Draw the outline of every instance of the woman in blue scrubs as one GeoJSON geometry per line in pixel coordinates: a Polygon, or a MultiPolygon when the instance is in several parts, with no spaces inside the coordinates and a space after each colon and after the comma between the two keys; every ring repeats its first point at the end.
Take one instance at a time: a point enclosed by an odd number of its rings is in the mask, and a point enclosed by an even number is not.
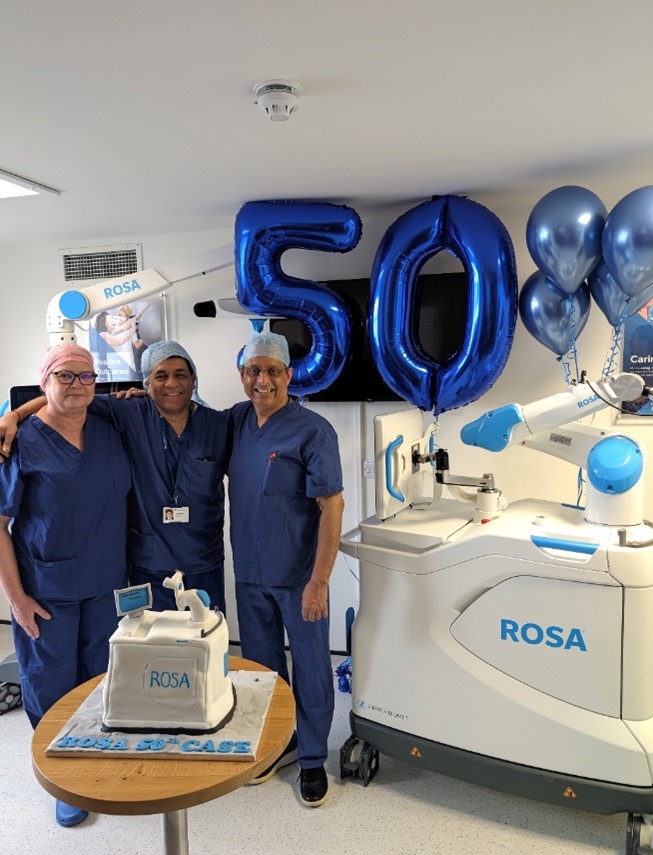
{"type": "MultiPolygon", "coordinates": [[[[113,591],[126,585],[127,495],[132,485],[128,461],[118,432],[104,420],[86,412],[96,389],[92,354],[77,345],[65,344],[49,348],[41,366],[41,386],[47,399],[44,407],[24,422],[11,457],[0,468],[0,584],[11,606],[14,642],[20,670],[24,707],[34,728],[48,709],[73,688],[107,669],[110,637],[117,625],[113,591]]],[[[78,825],[88,813],[57,801],[56,820],[63,826],[78,825]]]]}

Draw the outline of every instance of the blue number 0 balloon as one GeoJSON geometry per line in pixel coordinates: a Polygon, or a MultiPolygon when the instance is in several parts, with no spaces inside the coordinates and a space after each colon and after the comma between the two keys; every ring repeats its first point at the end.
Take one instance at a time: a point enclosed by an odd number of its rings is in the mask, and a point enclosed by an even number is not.
{"type": "Polygon", "coordinates": [[[304,358],[292,361],[293,375],[290,391],[303,396],[320,392],[336,380],[347,359],[351,337],[351,320],[346,307],[339,297],[322,284],[288,276],[281,269],[280,260],[283,252],[290,248],[345,252],[356,246],[361,236],[361,222],[357,213],[350,207],[328,203],[288,201],[247,202],[240,210],[235,221],[235,260],[238,301],[245,309],[261,315],[278,315],[299,320],[309,329],[312,341],[311,349],[304,358]]]}
{"type": "Polygon", "coordinates": [[[495,215],[479,204],[461,197],[444,196],[419,205],[397,219],[384,235],[376,255],[372,275],[371,305],[369,323],[371,349],[379,371],[387,384],[400,396],[423,410],[433,409],[436,414],[470,403],[486,392],[500,375],[507,360],[514,336],[517,315],[518,287],[513,245],[505,228],[495,215]],[[420,269],[427,260],[443,249],[451,251],[463,263],[468,279],[468,300],[464,341],[460,349],[445,364],[436,363],[425,353],[416,339],[417,279],[420,269]]]}

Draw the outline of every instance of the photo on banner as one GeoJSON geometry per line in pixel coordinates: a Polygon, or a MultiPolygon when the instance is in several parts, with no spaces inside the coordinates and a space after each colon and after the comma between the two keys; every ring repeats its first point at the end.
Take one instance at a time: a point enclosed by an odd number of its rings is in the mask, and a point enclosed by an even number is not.
{"type": "Polygon", "coordinates": [[[86,329],[78,333],[78,342],[93,354],[98,383],[132,382],[141,380],[141,363],[143,355],[148,346],[166,337],[165,298],[161,295],[152,297],[132,300],[125,305],[101,312],[91,318],[86,329]]]}
{"type": "MultiPolygon", "coordinates": [[[[639,375],[643,380],[646,386],[653,388],[653,299],[637,312],[625,319],[623,330],[623,371],[639,375]]],[[[646,397],[642,397],[630,402],[622,402],[623,418],[627,419],[631,416],[636,418],[653,416],[652,400],[646,397]]]]}

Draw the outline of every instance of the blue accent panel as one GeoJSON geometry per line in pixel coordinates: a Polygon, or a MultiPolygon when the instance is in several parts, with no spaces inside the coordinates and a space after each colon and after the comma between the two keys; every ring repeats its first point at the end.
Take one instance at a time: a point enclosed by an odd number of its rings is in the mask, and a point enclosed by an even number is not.
{"type": "Polygon", "coordinates": [[[608,495],[623,494],[632,488],[639,480],[643,473],[644,464],[641,450],[635,441],[626,436],[611,436],[601,440],[593,447],[588,456],[587,469],[588,478],[593,487],[600,492],[608,495]]]}
{"type": "Polygon", "coordinates": [[[59,308],[62,314],[66,319],[73,320],[77,320],[83,318],[88,309],[88,302],[85,296],[78,291],[71,290],[63,292],[59,300],[59,308]]]}
{"type": "Polygon", "coordinates": [[[531,540],[536,547],[544,548],[584,554],[593,555],[600,545],[599,543],[592,543],[542,536],[532,535],[531,540]]]}
{"type": "Polygon", "coordinates": [[[210,597],[207,592],[202,589],[197,589],[197,596],[206,607],[210,607],[211,603],[210,597]]]}
{"type": "Polygon", "coordinates": [[[513,427],[522,422],[523,418],[519,407],[515,404],[509,404],[495,410],[490,411],[474,421],[464,426],[461,430],[460,435],[463,442],[468,445],[481,447],[490,451],[500,451],[505,449],[510,441],[513,427]]]}
{"type": "Polygon", "coordinates": [[[398,490],[393,487],[392,480],[392,456],[395,449],[404,442],[403,435],[399,435],[395,440],[388,445],[385,452],[386,488],[391,496],[401,502],[405,500],[404,495],[398,490]]]}
{"type": "Polygon", "coordinates": [[[0,416],[2,416],[8,411],[10,403],[9,400],[10,399],[6,399],[0,407],[0,416]]]}

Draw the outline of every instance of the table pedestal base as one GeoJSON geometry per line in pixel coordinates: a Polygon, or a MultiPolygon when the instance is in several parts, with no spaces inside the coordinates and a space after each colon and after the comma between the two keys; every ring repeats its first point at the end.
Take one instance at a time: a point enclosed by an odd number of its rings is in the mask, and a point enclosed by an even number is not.
{"type": "Polygon", "coordinates": [[[162,815],[163,829],[163,850],[166,855],[188,855],[189,851],[188,834],[188,822],[187,811],[184,809],[166,813],[162,815]]]}

